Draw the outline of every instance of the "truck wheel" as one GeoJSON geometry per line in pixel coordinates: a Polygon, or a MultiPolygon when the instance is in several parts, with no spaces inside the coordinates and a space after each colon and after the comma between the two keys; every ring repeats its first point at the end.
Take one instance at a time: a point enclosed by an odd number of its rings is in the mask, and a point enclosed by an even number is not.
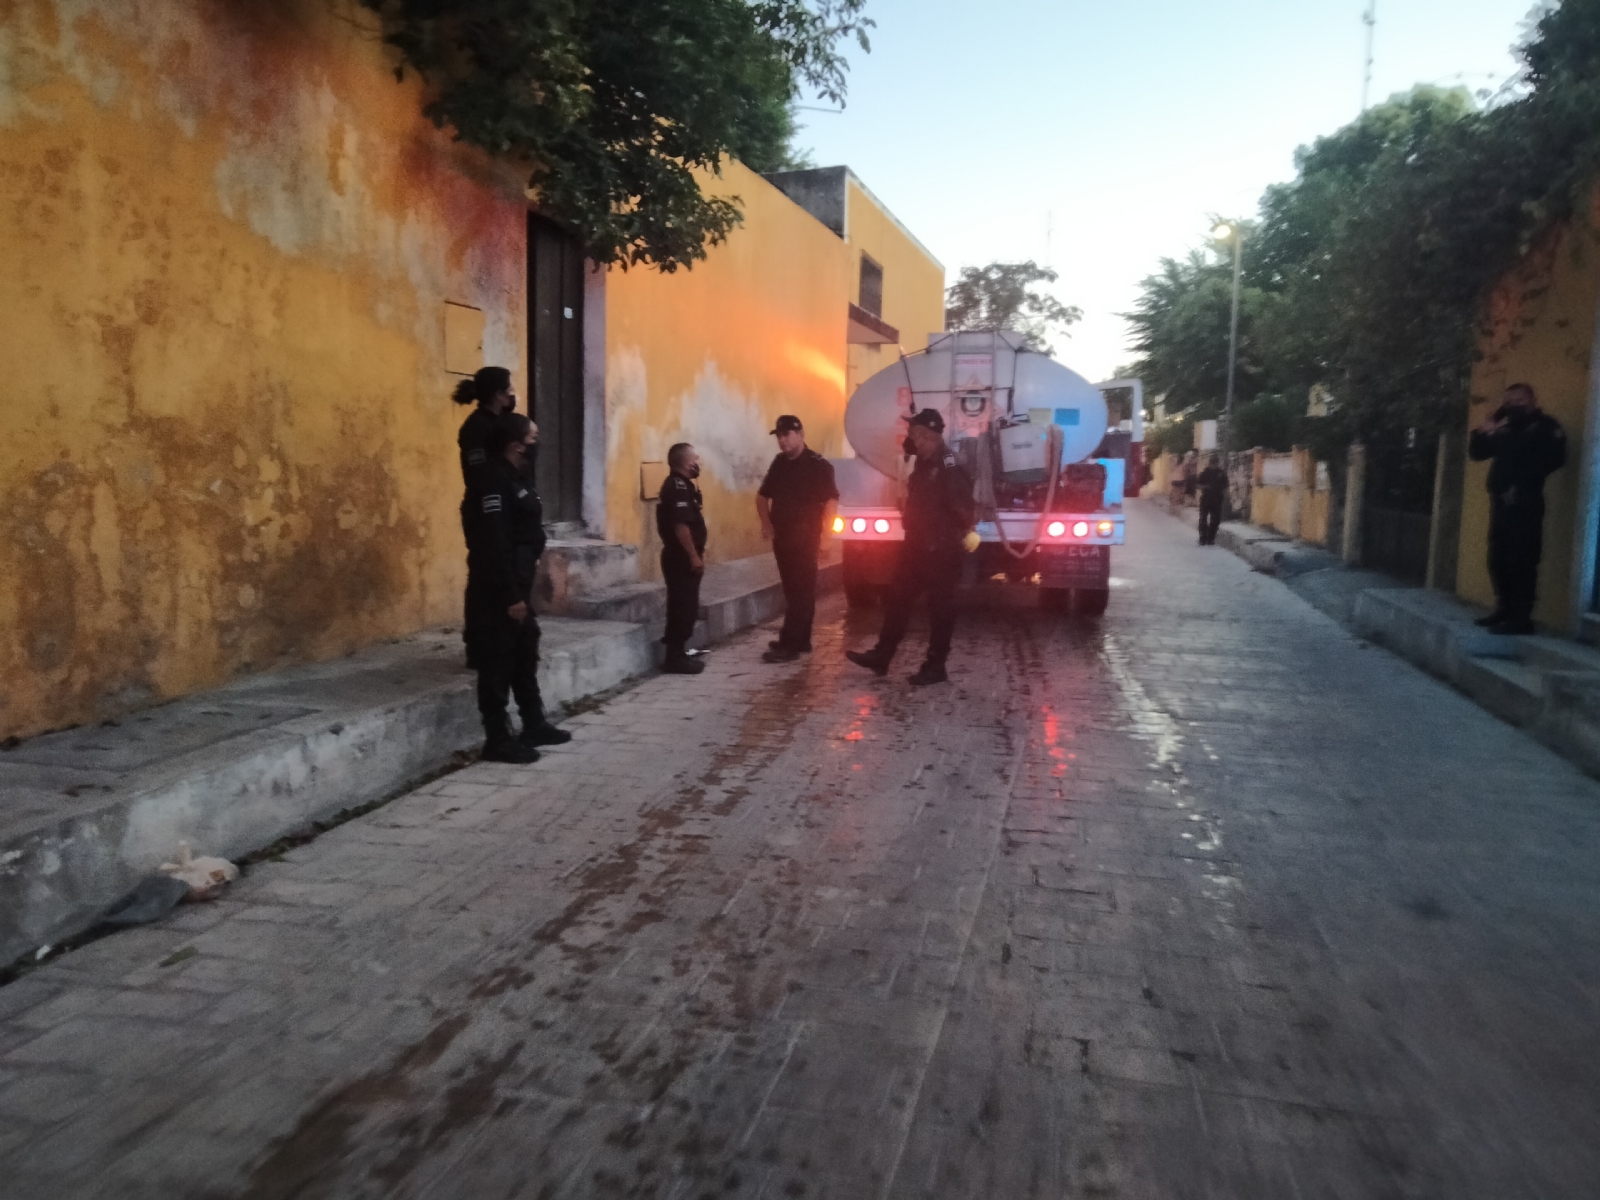
{"type": "Polygon", "coordinates": [[[1076,589],[1074,597],[1074,610],[1078,615],[1099,616],[1104,614],[1108,605],[1109,589],[1076,589]]]}
{"type": "Polygon", "coordinates": [[[846,597],[847,607],[852,610],[857,610],[871,608],[876,602],[878,589],[871,584],[852,582],[846,584],[844,589],[846,597]]]}
{"type": "Polygon", "coordinates": [[[1040,587],[1040,605],[1045,611],[1059,613],[1068,613],[1072,611],[1072,605],[1073,593],[1071,589],[1062,588],[1040,587]]]}

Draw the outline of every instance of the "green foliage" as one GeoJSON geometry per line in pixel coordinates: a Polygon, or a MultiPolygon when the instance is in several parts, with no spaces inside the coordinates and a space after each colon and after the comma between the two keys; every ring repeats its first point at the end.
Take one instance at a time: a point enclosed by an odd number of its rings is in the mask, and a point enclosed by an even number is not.
{"type": "Polygon", "coordinates": [[[1017,263],[992,263],[987,266],[963,268],[956,283],[947,290],[946,328],[953,331],[987,331],[1010,330],[1025,333],[1030,348],[1047,351],[1050,333],[1064,331],[1083,316],[1080,307],[1064,305],[1054,297],[1034,290],[1036,284],[1057,282],[1058,274],[1029,260],[1017,263]]]}
{"type": "Polygon", "coordinates": [[[362,0],[381,17],[384,38],[433,88],[427,116],[459,139],[526,166],[541,209],[571,227],[596,261],[649,264],[668,271],[701,259],[740,219],[738,200],[705,196],[693,169],[717,171],[726,155],[766,170],[787,165],[796,89],[802,81],[826,98],[843,103],[846,65],[838,44],[850,36],[867,48],[864,0],[440,0],[362,0]]]}
{"type": "MultiPolygon", "coordinates": [[[[1246,230],[1235,433],[1246,409],[1257,396],[1302,397],[1315,382],[1331,387],[1340,409],[1324,422],[1304,422],[1297,437],[1357,436],[1370,440],[1424,440],[1460,421],[1487,292],[1532,244],[1561,220],[1580,219],[1600,169],[1600,0],[1569,0],[1541,17],[1522,53],[1526,69],[1518,95],[1480,110],[1465,91],[1422,86],[1369,110],[1356,121],[1298,152],[1296,179],[1267,189],[1256,226],[1246,230]]],[[[1230,261],[1217,250],[1163,263],[1145,283],[1131,319],[1141,360],[1135,368],[1167,405],[1219,407],[1225,385],[1230,261]]]]}

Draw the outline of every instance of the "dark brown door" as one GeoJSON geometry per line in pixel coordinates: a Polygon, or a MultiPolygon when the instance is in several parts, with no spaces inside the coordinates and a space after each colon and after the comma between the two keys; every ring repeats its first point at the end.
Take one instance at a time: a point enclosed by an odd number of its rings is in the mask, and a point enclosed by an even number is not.
{"type": "Polygon", "coordinates": [[[541,430],[536,476],[547,522],[581,520],[583,441],[583,255],[577,242],[552,222],[530,213],[528,221],[528,297],[530,388],[529,411],[541,430]]]}

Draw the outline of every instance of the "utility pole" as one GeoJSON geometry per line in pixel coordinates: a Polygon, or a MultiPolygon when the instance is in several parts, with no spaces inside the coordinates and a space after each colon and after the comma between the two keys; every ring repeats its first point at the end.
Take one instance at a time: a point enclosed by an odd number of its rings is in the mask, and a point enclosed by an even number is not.
{"type": "Polygon", "coordinates": [[[1365,112],[1369,105],[1369,96],[1373,70],[1376,15],[1376,0],[1369,0],[1368,7],[1362,18],[1366,28],[1366,45],[1361,104],[1361,112],[1365,112]]]}

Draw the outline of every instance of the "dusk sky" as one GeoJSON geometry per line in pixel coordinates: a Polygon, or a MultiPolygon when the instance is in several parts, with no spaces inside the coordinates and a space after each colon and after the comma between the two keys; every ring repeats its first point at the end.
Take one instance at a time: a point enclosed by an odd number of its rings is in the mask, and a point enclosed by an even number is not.
{"type": "MultiPolygon", "coordinates": [[[[1264,185],[1292,177],[1294,149],[1352,120],[1360,110],[1366,0],[1149,0],[1115,3],[992,0],[980,6],[946,0],[870,0],[873,52],[853,51],[849,104],[842,115],[806,111],[799,141],[821,165],[848,164],[945,265],[949,284],[962,266],[1033,257],[1059,271],[1058,297],[1086,313],[1057,355],[1093,380],[1130,360],[1124,312],[1161,256],[1176,256],[1204,243],[1212,214],[1251,216],[1264,185]]],[[[1420,82],[1494,90],[1517,69],[1511,50],[1530,18],[1530,0],[1379,0],[1372,96],[1374,103],[1420,82]]]]}

